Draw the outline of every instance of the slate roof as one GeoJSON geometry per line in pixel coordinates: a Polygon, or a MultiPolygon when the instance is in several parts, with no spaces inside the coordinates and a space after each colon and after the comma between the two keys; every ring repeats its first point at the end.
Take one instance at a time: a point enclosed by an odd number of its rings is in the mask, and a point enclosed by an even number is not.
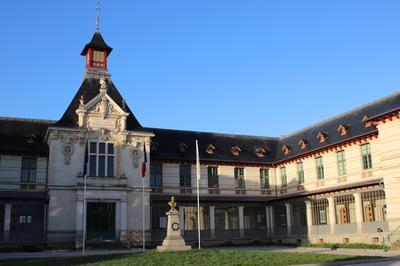
{"type": "Polygon", "coordinates": [[[26,152],[30,153],[47,154],[48,152],[48,145],[44,142],[44,138],[47,131],[47,128],[55,123],[55,121],[47,120],[26,119],[14,118],[0,118],[0,152],[5,152],[16,153],[14,152],[26,153],[26,152]],[[34,143],[29,143],[28,141],[32,141],[34,143]]]}
{"type": "Polygon", "coordinates": [[[143,128],[147,131],[153,132],[156,136],[151,140],[159,146],[158,150],[151,150],[151,159],[190,160],[195,160],[195,140],[199,140],[199,155],[202,161],[208,161],[252,163],[269,163],[273,162],[275,149],[278,142],[278,138],[258,137],[254,136],[234,135],[214,133],[205,132],[187,131],[166,129],[152,128],[143,128]],[[258,147],[262,147],[266,150],[265,157],[257,157],[256,152],[258,147]],[[231,151],[233,146],[238,146],[241,151],[239,156],[234,156],[231,151]],[[206,147],[211,143],[215,148],[214,154],[207,154],[206,147]],[[187,152],[181,152],[178,146],[184,142],[187,146],[187,152]]]}
{"type": "Polygon", "coordinates": [[[276,151],[275,161],[285,160],[311,151],[320,149],[349,139],[375,132],[378,130],[374,126],[366,127],[363,121],[364,116],[370,117],[374,117],[391,111],[400,109],[400,92],[396,93],[388,96],[331,118],[291,134],[283,137],[279,140],[279,144],[276,151]],[[340,124],[349,126],[349,130],[347,134],[342,137],[337,130],[340,124]],[[318,132],[323,132],[327,133],[327,140],[321,143],[317,138],[318,132]],[[308,140],[308,147],[302,150],[297,143],[302,139],[308,140]],[[287,155],[283,154],[281,150],[284,145],[289,145],[293,149],[287,155]]]}
{"type": "MultiPolygon", "coordinates": [[[[83,94],[85,104],[88,102],[99,94],[100,83],[100,79],[94,78],[87,78],[83,80],[83,81],[79,89],[71,102],[62,117],[55,125],[59,127],[77,127],[78,117],[76,113],[76,109],[78,109],[80,102],[80,98],[83,94]]],[[[108,84],[108,88],[107,93],[122,109],[123,106],[123,98],[117,89],[111,79],[108,84]]],[[[127,130],[137,130],[141,128],[140,124],[126,103],[125,104],[125,111],[129,113],[129,115],[127,118],[127,130]]]]}
{"type": "Polygon", "coordinates": [[[101,51],[107,51],[107,55],[109,55],[113,49],[114,48],[112,48],[106,44],[100,32],[96,31],[93,36],[91,41],[85,45],[81,53],[81,55],[85,56],[89,48],[94,48],[101,51]]]}

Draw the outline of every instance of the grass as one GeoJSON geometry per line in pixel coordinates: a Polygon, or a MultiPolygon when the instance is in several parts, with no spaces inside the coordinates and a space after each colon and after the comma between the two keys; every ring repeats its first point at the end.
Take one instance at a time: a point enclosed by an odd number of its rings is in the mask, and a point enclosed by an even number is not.
{"type": "Polygon", "coordinates": [[[141,253],[122,255],[95,256],[55,259],[32,259],[16,260],[0,261],[0,265],[4,266],[8,265],[19,266],[33,265],[31,266],[47,266],[54,265],[58,266],[75,265],[96,265],[100,266],[105,265],[161,265],[165,266],[188,265],[264,265],[285,265],[334,262],[347,260],[362,259],[366,257],[340,255],[279,252],[267,251],[250,251],[228,250],[203,250],[201,251],[194,250],[183,252],[166,252],[162,253],[155,251],[149,251],[141,253]]]}

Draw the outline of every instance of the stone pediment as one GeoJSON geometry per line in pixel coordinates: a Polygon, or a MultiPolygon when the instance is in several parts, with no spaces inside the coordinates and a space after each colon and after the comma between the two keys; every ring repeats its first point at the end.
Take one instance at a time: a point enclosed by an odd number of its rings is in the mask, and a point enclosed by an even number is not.
{"type": "Polygon", "coordinates": [[[100,91],[100,93],[95,97],[87,103],[85,105],[83,99],[81,99],[79,107],[76,111],[78,115],[79,119],[79,127],[85,127],[90,130],[96,130],[105,129],[109,130],[113,132],[118,132],[125,131],[126,127],[126,119],[129,114],[122,109],[107,93],[106,91],[100,91]]]}

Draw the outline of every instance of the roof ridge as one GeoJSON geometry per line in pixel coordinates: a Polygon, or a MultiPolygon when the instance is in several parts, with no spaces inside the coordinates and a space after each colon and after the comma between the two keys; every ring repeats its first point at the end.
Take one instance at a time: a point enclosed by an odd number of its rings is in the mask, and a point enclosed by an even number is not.
{"type": "Polygon", "coordinates": [[[199,131],[189,130],[173,129],[157,128],[147,127],[143,127],[144,129],[155,130],[174,131],[183,132],[204,134],[210,134],[222,136],[231,137],[253,138],[268,140],[279,140],[279,138],[277,137],[270,137],[262,136],[248,135],[236,134],[232,134],[213,132],[199,131]]]}
{"type": "Polygon", "coordinates": [[[58,121],[56,120],[38,119],[31,118],[27,118],[9,117],[4,117],[0,116],[0,120],[3,121],[9,121],[24,122],[41,123],[55,123],[58,121]]]}
{"type": "Polygon", "coordinates": [[[316,127],[320,125],[326,124],[328,122],[332,121],[341,117],[344,117],[349,114],[360,110],[373,105],[379,104],[379,103],[396,96],[400,96],[400,91],[398,91],[385,96],[380,98],[361,105],[352,109],[349,110],[330,117],[328,118],[312,124],[311,125],[306,127],[299,130],[297,130],[289,134],[280,136],[278,140],[282,140],[284,139],[300,133],[311,129],[316,127]]]}

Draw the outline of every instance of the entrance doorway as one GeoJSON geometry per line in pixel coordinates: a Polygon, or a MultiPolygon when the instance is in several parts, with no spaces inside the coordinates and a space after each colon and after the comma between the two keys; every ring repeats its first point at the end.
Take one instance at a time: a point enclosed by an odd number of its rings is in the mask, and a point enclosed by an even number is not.
{"type": "Polygon", "coordinates": [[[102,240],[115,240],[115,203],[93,203],[89,202],[87,205],[87,240],[93,240],[91,241],[102,240]]]}

